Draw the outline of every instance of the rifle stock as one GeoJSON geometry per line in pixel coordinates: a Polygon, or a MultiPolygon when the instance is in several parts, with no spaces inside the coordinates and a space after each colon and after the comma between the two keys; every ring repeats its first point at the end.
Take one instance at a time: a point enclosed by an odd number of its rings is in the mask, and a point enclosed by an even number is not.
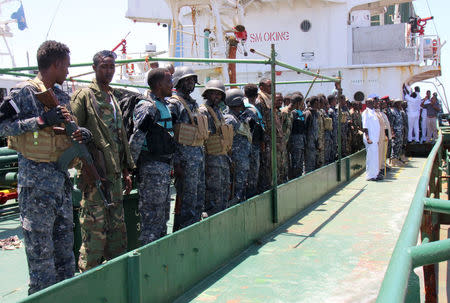
{"type": "MultiPolygon", "coordinates": [[[[80,158],[85,169],[85,170],[89,175],[89,179],[94,180],[97,189],[104,203],[105,207],[109,207],[111,205],[107,190],[103,190],[108,188],[107,181],[103,181],[99,174],[94,164],[94,161],[85,144],[81,144],[71,139],[71,137],[74,132],[79,129],[78,125],[73,120],[65,123],[65,130],[60,127],[54,127],[55,134],[63,132],[72,140],[72,146],[63,153],[58,160],[57,164],[59,169],[66,171],[70,163],[76,157],[80,158]]],[[[59,105],[59,101],[51,88],[46,90],[47,91],[35,93],[36,97],[42,104],[51,109],[59,105]]]]}

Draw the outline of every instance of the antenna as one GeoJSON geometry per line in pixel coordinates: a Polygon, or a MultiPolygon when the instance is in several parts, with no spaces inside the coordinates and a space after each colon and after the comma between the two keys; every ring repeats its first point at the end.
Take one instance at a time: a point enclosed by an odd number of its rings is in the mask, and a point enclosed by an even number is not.
{"type": "Polygon", "coordinates": [[[61,4],[63,0],[60,0],[56,8],[50,24],[45,39],[46,41],[48,38],[48,36],[52,26],[57,13],[61,4]]]}

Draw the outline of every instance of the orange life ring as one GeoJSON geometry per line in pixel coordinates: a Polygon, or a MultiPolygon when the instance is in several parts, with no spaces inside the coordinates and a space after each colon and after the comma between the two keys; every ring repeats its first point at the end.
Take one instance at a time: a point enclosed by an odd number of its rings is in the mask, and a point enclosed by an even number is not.
{"type": "Polygon", "coordinates": [[[134,74],[134,64],[132,63],[130,64],[126,64],[126,72],[129,76],[130,75],[134,74]]]}

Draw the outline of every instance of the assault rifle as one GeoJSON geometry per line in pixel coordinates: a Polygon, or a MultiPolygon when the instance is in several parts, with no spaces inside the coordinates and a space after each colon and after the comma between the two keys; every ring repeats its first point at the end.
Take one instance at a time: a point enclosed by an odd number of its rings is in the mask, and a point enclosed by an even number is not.
{"type": "MultiPolygon", "coordinates": [[[[98,191],[104,203],[105,207],[111,206],[110,199],[106,199],[109,195],[107,189],[107,180],[101,178],[96,168],[92,157],[85,144],[81,144],[76,141],[71,139],[72,134],[79,129],[78,125],[73,120],[64,122],[65,126],[65,132],[72,141],[72,146],[62,153],[57,162],[58,168],[64,171],[68,169],[69,164],[77,157],[80,159],[87,174],[90,180],[93,180],[98,191]]],[[[59,101],[51,88],[43,92],[35,93],[38,100],[48,108],[53,108],[59,105],[59,101]]]]}

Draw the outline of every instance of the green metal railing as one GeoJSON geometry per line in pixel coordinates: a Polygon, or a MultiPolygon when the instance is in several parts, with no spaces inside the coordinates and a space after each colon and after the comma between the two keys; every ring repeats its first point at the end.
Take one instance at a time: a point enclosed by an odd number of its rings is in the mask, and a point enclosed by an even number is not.
{"type": "Polygon", "coordinates": [[[442,131],[447,129],[441,129],[437,140],[427,159],[409,210],[392,255],[376,302],[404,302],[408,292],[408,282],[414,268],[422,266],[436,263],[450,259],[450,239],[442,240],[433,242],[429,242],[432,237],[426,231],[422,231],[422,244],[416,246],[421,224],[423,227],[424,210],[433,212],[430,217],[437,215],[436,213],[450,213],[450,201],[437,199],[441,186],[441,168],[440,170],[443,139],[442,131]],[[434,194],[434,198],[429,198],[427,194],[434,194]]]}

